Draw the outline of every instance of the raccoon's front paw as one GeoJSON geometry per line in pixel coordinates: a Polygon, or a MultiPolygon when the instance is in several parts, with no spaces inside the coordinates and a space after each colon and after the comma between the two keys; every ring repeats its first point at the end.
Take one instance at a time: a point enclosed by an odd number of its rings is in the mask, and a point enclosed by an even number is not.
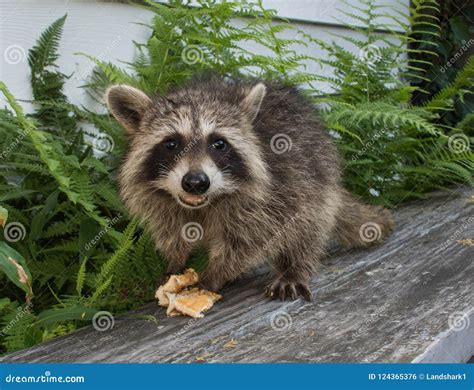
{"type": "Polygon", "coordinates": [[[290,299],[295,301],[300,294],[305,300],[310,301],[312,300],[312,294],[310,290],[307,282],[303,282],[289,278],[283,277],[279,277],[266,287],[265,295],[271,299],[275,299],[279,298],[281,301],[285,301],[286,298],[290,298],[290,299]]]}
{"type": "Polygon", "coordinates": [[[158,280],[158,286],[160,286],[166,283],[170,277],[173,273],[167,272],[165,272],[161,274],[158,280]]]}
{"type": "Polygon", "coordinates": [[[185,269],[186,269],[185,265],[181,264],[173,263],[169,263],[167,267],[166,271],[164,275],[167,275],[168,277],[171,275],[179,275],[183,273],[184,273],[185,269]]]}
{"type": "Polygon", "coordinates": [[[183,274],[185,270],[185,266],[178,266],[169,264],[167,268],[166,272],[163,272],[160,277],[158,281],[158,286],[160,286],[167,282],[171,275],[179,275],[183,274]]]}

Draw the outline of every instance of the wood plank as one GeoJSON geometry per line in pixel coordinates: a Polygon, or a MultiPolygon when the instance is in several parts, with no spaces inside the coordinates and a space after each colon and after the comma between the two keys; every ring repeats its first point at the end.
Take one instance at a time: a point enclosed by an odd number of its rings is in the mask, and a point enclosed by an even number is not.
{"type": "Polygon", "coordinates": [[[269,277],[264,268],[223,290],[224,300],[216,305],[202,320],[195,320],[182,317],[166,318],[164,311],[152,303],[137,312],[157,316],[158,324],[128,316],[116,317],[114,327],[101,333],[90,326],[32,348],[2,358],[6,362],[193,362],[201,360],[212,362],[401,362],[420,361],[466,362],[474,353],[473,321],[465,320],[471,315],[474,304],[474,247],[460,244],[458,240],[474,238],[474,202],[467,200],[474,195],[474,190],[462,187],[447,194],[433,194],[429,199],[409,204],[396,213],[397,229],[385,244],[367,250],[347,252],[339,251],[327,259],[320,274],[313,278],[311,286],[315,299],[309,303],[301,300],[284,303],[266,300],[261,292],[269,277]],[[464,345],[464,350],[450,349],[449,337],[464,345]],[[237,343],[232,348],[225,344],[232,340],[237,343]]]}

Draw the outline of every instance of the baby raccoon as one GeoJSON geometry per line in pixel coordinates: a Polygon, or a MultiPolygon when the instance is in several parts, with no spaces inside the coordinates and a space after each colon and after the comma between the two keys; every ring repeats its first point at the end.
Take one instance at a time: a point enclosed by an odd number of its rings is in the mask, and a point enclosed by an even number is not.
{"type": "Polygon", "coordinates": [[[296,299],[299,294],[310,301],[309,280],[324,253],[329,240],[334,236],[345,246],[363,246],[384,239],[393,229],[393,219],[387,210],[360,203],[341,187],[341,171],[336,151],[318,118],[314,106],[295,89],[275,84],[214,78],[207,80],[197,80],[161,96],[151,98],[139,90],[125,85],[112,86],[107,92],[106,99],[110,112],[129,131],[129,150],[121,168],[119,179],[121,196],[132,215],[140,217],[153,235],[157,248],[168,260],[168,273],[181,272],[189,255],[196,247],[204,247],[210,252],[207,267],[201,275],[203,287],[216,291],[246,271],[267,260],[273,266],[276,276],[265,292],[271,298],[296,299]]]}

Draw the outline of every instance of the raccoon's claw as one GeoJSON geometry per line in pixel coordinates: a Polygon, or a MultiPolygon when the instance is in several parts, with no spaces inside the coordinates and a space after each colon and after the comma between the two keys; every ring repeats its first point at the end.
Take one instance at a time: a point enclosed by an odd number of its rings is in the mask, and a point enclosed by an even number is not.
{"type": "Polygon", "coordinates": [[[288,298],[295,301],[300,294],[305,300],[310,301],[312,300],[312,294],[307,284],[288,280],[277,279],[267,287],[265,292],[266,296],[273,300],[278,298],[282,301],[284,301],[288,298]]]}

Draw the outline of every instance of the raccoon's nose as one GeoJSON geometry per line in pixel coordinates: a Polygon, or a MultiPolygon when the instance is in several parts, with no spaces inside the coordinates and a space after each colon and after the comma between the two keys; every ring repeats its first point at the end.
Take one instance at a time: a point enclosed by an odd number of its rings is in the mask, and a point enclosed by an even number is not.
{"type": "Polygon", "coordinates": [[[202,172],[189,172],[183,177],[182,182],[182,187],[187,193],[196,194],[203,194],[208,190],[210,186],[210,182],[209,178],[205,173],[201,171],[202,172]]]}

